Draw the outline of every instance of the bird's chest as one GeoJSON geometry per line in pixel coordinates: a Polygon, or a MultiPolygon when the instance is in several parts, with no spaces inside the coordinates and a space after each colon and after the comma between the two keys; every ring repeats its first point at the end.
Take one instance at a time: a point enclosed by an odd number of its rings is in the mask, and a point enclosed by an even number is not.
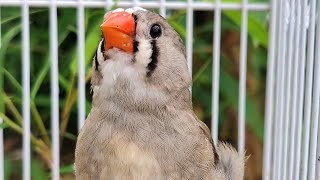
{"type": "MultiPolygon", "coordinates": [[[[153,154],[147,150],[137,146],[134,142],[130,141],[121,134],[118,133],[111,138],[109,143],[107,147],[101,151],[105,153],[105,161],[100,163],[102,164],[101,177],[119,177],[121,179],[138,179],[153,179],[156,177],[160,177],[161,172],[159,164],[153,154]]],[[[102,178],[100,179],[106,179],[102,178]]]]}
{"type": "Polygon", "coordinates": [[[135,126],[128,124],[126,126],[120,125],[105,121],[105,122],[95,126],[88,131],[83,133],[81,137],[89,138],[90,139],[87,144],[83,144],[83,147],[91,147],[85,153],[85,148],[78,147],[83,153],[82,157],[87,159],[88,168],[92,166],[89,171],[94,172],[94,174],[98,174],[99,179],[158,179],[161,175],[162,172],[159,164],[153,151],[145,146],[146,142],[143,142],[152,136],[149,130],[144,130],[140,129],[135,126]]]}

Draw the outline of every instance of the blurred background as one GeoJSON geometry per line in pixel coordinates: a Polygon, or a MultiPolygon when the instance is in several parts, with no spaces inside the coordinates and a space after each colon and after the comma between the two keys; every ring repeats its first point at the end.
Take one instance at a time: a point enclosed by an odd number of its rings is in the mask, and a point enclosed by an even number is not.
{"type": "MultiPolygon", "coordinates": [[[[4,131],[4,157],[5,179],[21,179],[22,169],[22,137],[21,133],[22,125],[22,38],[21,7],[1,7],[1,33],[0,66],[0,117],[6,120],[0,126],[4,131]]],[[[51,175],[50,169],[51,157],[50,121],[51,113],[50,85],[49,18],[49,8],[40,8],[30,7],[30,33],[31,123],[32,140],[31,171],[32,179],[38,180],[49,179],[51,175]]],[[[268,45],[268,12],[255,12],[249,11],[248,22],[248,27],[246,99],[246,113],[245,144],[246,154],[250,156],[246,166],[246,179],[250,180],[261,179],[262,175],[262,160],[264,120],[264,107],[268,45]]],[[[74,152],[78,131],[77,125],[78,113],[77,109],[78,101],[77,97],[78,93],[77,85],[78,81],[77,20],[77,10],[73,8],[58,8],[58,42],[59,78],[60,148],[60,171],[61,179],[74,179],[73,171],[74,152]]],[[[238,121],[239,75],[241,11],[223,11],[221,15],[221,45],[220,68],[219,113],[219,140],[231,142],[237,148],[238,121]]],[[[199,118],[211,128],[212,71],[214,18],[214,11],[200,11],[194,10],[193,51],[193,67],[192,71],[193,83],[192,89],[194,109],[199,118]]],[[[100,26],[104,13],[107,11],[103,8],[85,8],[85,56],[86,78],[86,115],[91,110],[90,80],[92,59],[101,36],[100,26]]],[[[167,19],[180,35],[185,42],[186,39],[186,10],[167,10],[167,19]]],[[[249,0],[249,2],[258,2],[269,3],[269,0],[249,0]]],[[[222,0],[222,2],[234,2],[241,3],[241,0],[222,0]]],[[[158,9],[149,9],[158,13],[158,9]]],[[[200,1],[211,2],[210,0],[196,0],[200,1]]],[[[117,7],[116,3],[113,8],[117,7]]]]}

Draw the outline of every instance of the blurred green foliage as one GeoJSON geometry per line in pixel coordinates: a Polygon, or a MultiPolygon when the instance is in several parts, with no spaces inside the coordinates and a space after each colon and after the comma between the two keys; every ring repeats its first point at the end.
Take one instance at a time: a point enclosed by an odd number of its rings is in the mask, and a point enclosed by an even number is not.
{"type": "MultiPolygon", "coordinates": [[[[32,165],[31,172],[34,179],[44,179],[50,177],[50,110],[51,106],[50,95],[50,80],[49,13],[48,9],[30,8],[30,54],[31,99],[32,165]]],[[[59,84],[60,91],[59,96],[60,120],[61,126],[60,130],[61,140],[61,167],[60,171],[62,175],[73,173],[73,154],[77,131],[77,62],[78,58],[77,43],[77,9],[65,8],[58,8],[59,84]]],[[[15,140],[20,138],[22,125],[21,108],[22,103],[21,58],[21,8],[1,8],[2,45],[0,51],[0,117],[4,118],[4,123],[0,124],[0,128],[5,129],[5,142],[16,142],[15,146],[10,148],[14,150],[21,148],[21,140],[15,140]]],[[[248,75],[246,106],[246,117],[247,127],[251,129],[259,140],[263,140],[263,122],[264,90],[268,42],[267,13],[250,12],[248,19],[248,75]]],[[[208,12],[194,11],[194,23],[193,58],[194,62],[193,71],[193,85],[192,89],[194,106],[199,117],[210,126],[211,111],[213,30],[214,26],[213,18],[214,12],[208,12]]],[[[239,44],[237,40],[232,44],[236,50],[229,49],[223,44],[230,41],[230,35],[239,35],[241,23],[241,11],[223,11],[221,25],[220,91],[219,112],[219,129],[221,132],[229,117],[228,113],[230,108],[236,114],[238,109],[239,78],[237,74],[238,64],[236,60],[239,44]]],[[[105,12],[105,9],[85,9],[85,27],[86,37],[85,42],[86,78],[87,86],[86,102],[87,114],[90,109],[91,96],[89,92],[90,86],[90,75],[91,61],[101,36],[99,25],[105,12]]],[[[168,10],[168,20],[185,41],[186,33],[186,10],[168,10]]],[[[7,153],[5,161],[5,180],[21,174],[21,159],[15,157],[15,153],[7,153]]],[[[241,0],[234,0],[230,2],[241,2],[241,0]]],[[[267,0],[258,0],[263,2],[267,0]]]]}

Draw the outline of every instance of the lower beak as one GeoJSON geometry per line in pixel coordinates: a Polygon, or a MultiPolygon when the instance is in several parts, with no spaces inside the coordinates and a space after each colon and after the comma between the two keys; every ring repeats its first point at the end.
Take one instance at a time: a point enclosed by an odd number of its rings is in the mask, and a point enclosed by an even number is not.
{"type": "Polygon", "coordinates": [[[133,16],[129,13],[124,11],[122,12],[117,12],[111,13],[107,16],[105,21],[100,26],[103,33],[103,35],[105,39],[105,51],[106,51],[111,48],[115,47],[127,52],[131,54],[133,53],[133,38],[135,30],[135,24],[133,16]]]}

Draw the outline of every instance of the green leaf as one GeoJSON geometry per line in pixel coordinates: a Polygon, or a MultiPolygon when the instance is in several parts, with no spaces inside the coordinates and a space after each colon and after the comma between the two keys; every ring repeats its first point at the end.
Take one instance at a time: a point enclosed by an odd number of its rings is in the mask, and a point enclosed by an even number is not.
{"type": "Polygon", "coordinates": [[[70,140],[75,141],[77,140],[77,136],[71,133],[67,132],[65,132],[64,135],[64,137],[70,140]]]}
{"type": "MultiPolygon", "coordinates": [[[[31,94],[31,99],[34,99],[36,97],[37,93],[45,78],[49,71],[51,65],[49,56],[48,55],[45,59],[45,64],[39,69],[41,69],[37,76],[36,76],[37,78],[35,82],[32,87],[31,94]]],[[[63,34],[59,36],[58,45],[59,47],[61,44],[66,38],[69,32],[67,30],[61,33],[63,34]]]]}
{"type": "Polygon", "coordinates": [[[186,31],[184,27],[180,24],[178,23],[174,20],[169,18],[168,21],[172,27],[176,30],[183,40],[184,39],[186,38],[186,31]]]}
{"type": "Polygon", "coordinates": [[[31,175],[33,180],[41,180],[48,179],[48,176],[44,168],[40,163],[38,160],[34,159],[32,159],[31,164],[31,175]]]}
{"type": "Polygon", "coordinates": [[[0,129],[4,129],[9,126],[4,122],[3,122],[1,123],[0,124],[0,129]]]}
{"type": "Polygon", "coordinates": [[[13,170],[12,163],[10,159],[6,157],[4,159],[4,178],[5,180],[9,180],[9,178],[13,170]]]}
{"type": "MultiPolygon", "coordinates": [[[[266,27],[256,20],[256,19],[249,15],[248,18],[248,32],[251,37],[255,40],[257,41],[266,48],[268,47],[268,37],[269,35],[267,29],[266,31],[266,27]]],[[[223,15],[224,14],[229,18],[236,24],[239,26],[241,26],[241,16],[242,16],[241,12],[237,11],[223,11],[223,15]]]]}
{"type": "Polygon", "coordinates": [[[22,86],[15,78],[10,72],[3,68],[0,69],[1,70],[2,70],[6,78],[8,78],[9,82],[17,89],[19,93],[22,93],[22,86]]]}
{"type": "Polygon", "coordinates": [[[74,170],[74,166],[75,165],[72,164],[68,165],[60,167],[60,174],[63,174],[74,173],[75,169],[74,170]]]}
{"type": "MultiPolygon", "coordinates": [[[[21,14],[20,11],[17,11],[17,13],[14,13],[14,15],[6,17],[1,19],[1,25],[17,19],[21,18],[21,14]]],[[[43,12],[48,11],[47,9],[40,9],[35,10],[31,10],[29,13],[29,15],[30,15],[43,12]]]]}
{"type": "Polygon", "coordinates": [[[46,58],[46,61],[44,65],[42,66],[40,71],[38,75],[36,76],[37,78],[35,82],[32,86],[31,95],[31,99],[34,99],[35,98],[40,87],[43,81],[48,73],[48,72],[50,68],[50,63],[49,58],[46,58]]]}
{"type": "MultiPolygon", "coordinates": [[[[101,31],[99,27],[99,26],[101,23],[101,21],[96,21],[89,25],[94,28],[91,29],[85,39],[85,65],[87,68],[87,65],[91,62],[93,55],[95,52],[98,45],[98,43],[101,38],[101,31]]],[[[70,65],[70,69],[72,73],[72,74],[76,74],[78,71],[78,50],[77,48],[74,50],[72,62],[70,65]]]]}
{"type": "Polygon", "coordinates": [[[59,83],[63,88],[67,90],[69,86],[69,83],[67,79],[65,79],[63,75],[59,74],[58,80],[59,78],[59,83]]]}
{"type": "MultiPolygon", "coordinates": [[[[4,64],[5,58],[4,59],[7,50],[8,48],[9,42],[19,33],[21,29],[21,25],[17,25],[13,27],[7,32],[6,32],[2,38],[2,46],[0,50],[0,66],[3,70],[4,64]]],[[[3,79],[4,75],[3,71],[2,72],[0,68],[0,94],[2,94],[3,90],[3,79]]],[[[0,98],[0,112],[4,112],[4,102],[2,96],[0,98]]]]}
{"type": "MultiPolygon", "coordinates": [[[[221,68],[220,85],[220,92],[225,99],[234,109],[236,112],[238,109],[238,84],[236,80],[235,80],[227,73],[222,69],[221,68]]],[[[254,103],[252,99],[247,96],[246,99],[246,122],[248,126],[252,128],[252,129],[261,141],[263,141],[263,131],[264,127],[263,120],[263,113],[259,110],[257,105],[254,103]]]]}

